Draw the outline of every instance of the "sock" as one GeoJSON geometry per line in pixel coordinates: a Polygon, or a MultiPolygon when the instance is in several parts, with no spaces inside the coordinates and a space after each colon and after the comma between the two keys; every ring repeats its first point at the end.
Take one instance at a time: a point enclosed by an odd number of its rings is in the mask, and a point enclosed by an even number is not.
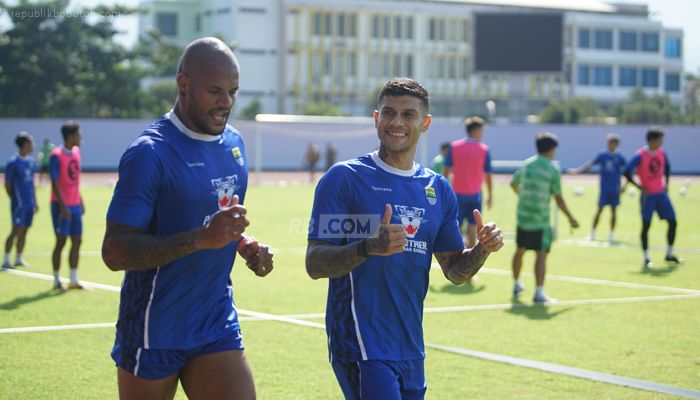
{"type": "Polygon", "coordinates": [[[5,253],[4,262],[4,264],[10,264],[10,253],[5,253]]]}
{"type": "Polygon", "coordinates": [[[595,229],[592,229],[591,231],[590,238],[593,239],[595,238],[595,229]]]}
{"type": "Polygon", "coordinates": [[[514,286],[523,287],[523,286],[520,279],[518,279],[514,281],[514,286]]]}
{"type": "Polygon", "coordinates": [[[609,240],[611,243],[614,239],[614,233],[611,231],[609,234],[609,240]]]}
{"type": "Polygon", "coordinates": [[[673,254],[673,247],[674,246],[670,245],[669,244],[667,252],[667,256],[672,256],[673,254]]]}
{"type": "Polygon", "coordinates": [[[70,283],[73,284],[78,284],[78,281],[77,268],[70,268],[70,283]]]}
{"type": "Polygon", "coordinates": [[[53,271],[54,279],[54,283],[55,285],[59,285],[60,283],[60,272],[59,270],[55,270],[53,271]]]}
{"type": "Polygon", "coordinates": [[[544,296],[543,286],[537,286],[536,289],[536,296],[540,297],[544,296]]]}
{"type": "Polygon", "coordinates": [[[22,263],[23,260],[22,255],[21,253],[17,253],[16,256],[15,261],[17,264],[22,263]]]}
{"type": "Polygon", "coordinates": [[[650,258],[648,252],[648,250],[644,249],[646,250],[643,250],[644,259],[647,260],[651,259],[650,258]]]}

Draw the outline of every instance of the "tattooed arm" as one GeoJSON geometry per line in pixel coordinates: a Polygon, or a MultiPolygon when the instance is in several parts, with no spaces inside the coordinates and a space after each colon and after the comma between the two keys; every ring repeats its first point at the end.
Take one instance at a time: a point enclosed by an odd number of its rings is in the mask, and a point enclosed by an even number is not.
{"type": "Polygon", "coordinates": [[[458,285],[463,283],[476,274],[483,265],[490,253],[497,251],[503,247],[503,238],[500,229],[492,222],[484,225],[480,213],[476,210],[474,210],[477,228],[477,238],[479,242],[474,248],[451,252],[433,253],[441,267],[446,278],[453,283],[458,285]]]}
{"type": "Polygon", "coordinates": [[[246,211],[243,206],[237,204],[237,194],[234,198],[234,206],[218,211],[207,225],[165,237],[158,237],[145,233],[143,229],[119,223],[108,221],[102,248],[102,256],[105,263],[111,270],[142,270],[155,268],[174,261],[199,250],[220,248],[234,241],[240,240],[245,229],[249,223],[245,216],[246,211]]]}

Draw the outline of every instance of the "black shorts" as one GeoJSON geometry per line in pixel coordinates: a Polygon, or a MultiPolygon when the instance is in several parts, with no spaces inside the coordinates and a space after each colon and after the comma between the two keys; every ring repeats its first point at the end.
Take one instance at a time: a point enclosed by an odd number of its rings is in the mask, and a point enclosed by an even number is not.
{"type": "Polygon", "coordinates": [[[538,230],[524,230],[518,227],[517,231],[516,242],[518,247],[537,251],[541,250],[550,251],[552,239],[551,229],[547,228],[538,230]]]}

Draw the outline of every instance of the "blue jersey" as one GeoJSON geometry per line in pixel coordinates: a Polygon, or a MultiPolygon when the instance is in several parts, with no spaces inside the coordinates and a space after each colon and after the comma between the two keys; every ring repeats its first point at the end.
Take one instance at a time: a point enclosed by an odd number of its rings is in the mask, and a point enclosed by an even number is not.
{"type": "Polygon", "coordinates": [[[5,181],[11,184],[11,209],[26,208],[33,209],[36,203],[34,184],[34,174],[36,171],[36,164],[30,156],[22,157],[17,153],[7,161],[5,172],[5,181]]]}
{"type": "MultiPolygon", "coordinates": [[[[107,220],[143,229],[153,236],[168,236],[205,225],[218,210],[230,205],[234,194],[238,195],[242,204],[247,186],[247,168],[242,138],[236,130],[228,125],[220,136],[199,134],[189,131],[172,111],[146,129],[129,147],[120,160],[119,177],[107,216],[107,220]]],[[[239,329],[237,315],[233,305],[232,286],[230,275],[236,253],[236,241],[220,249],[198,251],[165,265],[147,270],[126,272],[122,286],[117,331],[118,340],[122,345],[156,349],[186,349],[214,341],[239,329]]]]}
{"type": "Polygon", "coordinates": [[[329,279],[329,285],[326,312],[326,328],[329,339],[329,350],[331,361],[352,361],[376,359],[400,361],[425,358],[422,326],[423,304],[428,288],[432,256],[434,252],[458,251],[464,248],[456,217],[458,209],[456,197],[448,181],[442,176],[417,164],[409,171],[398,170],[384,163],[375,152],[364,156],[334,165],[321,179],[316,190],[308,239],[325,241],[338,246],[361,239],[326,238],[327,227],[319,226],[325,214],[374,214],[380,217],[384,212],[387,202],[392,208],[392,224],[404,224],[408,241],[403,253],[387,256],[372,256],[349,273],[341,277],[329,279]]]}
{"type": "Polygon", "coordinates": [[[607,150],[601,150],[593,161],[593,165],[599,165],[600,183],[601,192],[619,192],[621,187],[620,184],[620,179],[626,163],[625,159],[620,152],[616,152],[612,153],[607,150]]]}

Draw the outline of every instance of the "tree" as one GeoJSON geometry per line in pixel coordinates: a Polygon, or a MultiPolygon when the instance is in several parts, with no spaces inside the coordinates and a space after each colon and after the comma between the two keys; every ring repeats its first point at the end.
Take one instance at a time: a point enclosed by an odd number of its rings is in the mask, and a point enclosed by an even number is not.
{"type": "Polygon", "coordinates": [[[36,3],[22,0],[13,7],[0,2],[0,9],[7,12],[12,22],[12,28],[0,34],[0,116],[13,117],[125,117],[141,116],[141,103],[139,81],[143,75],[141,70],[134,62],[133,54],[113,42],[113,36],[117,33],[110,21],[111,16],[128,14],[135,11],[122,7],[103,7],[71,11],[67,10],[68,0],[53,0],[36,3]],[[87,23],[87,15],[101,15],[95,24],[87,23]]]}
{"type": "Polygon", "coordinates": [[[673,124],[682,123],[683,119],[681,107],[672,103],[668,96],[656,94],[652,96],[647,96],[642,89],[637,88],[632,91],[629,100],[616,104],[613,108],[613,113],[618,117],[618,122],[626,124],[673,124]]]}
{"type": "Polygon", "coordinates": [[[263,109],[261,101],[257,98],[255,98],[245,106],[239,113],[239,117],[244,120],[255,120],[255,115],[262,113],[262,109],[263,109]]]}
{"type": "Polygon", "coordinates": [[[685,123],[692,124],[700,124],[700,77],[690,73],[686,75],[685,92],[685,123]]]}
{"type": "Polygon", "coordinates": [[[325,116],[347,116],[347,114],[341,111],[336,105],[328,103],[307,103],[302,110],[302,114],[306,115],[325,116]]]}
{"type": "Polygon", "coordinates": [[[539,113],[541,123],[567,124],[590,123],[597,123],[604,119],[606,115],[601,109],[599,105],[592,100],[588,99],[581,99],[575,98],[562,103],[557,101],[552,102],[539,113]]]}
{"type": "Polygon", "coordinates": [[[155,82],[150,85],[143,93],[143,109],[145,116],[154,117],[160,117],[173,107],[178,93],[177,83],[172,75],[169,79],[155,82]]]}
{"type": "Polygon", "coordinates": [[[135,50],[135,54],[143,63],[146,69],[147,76],[158,77],[172,77],[176,76],[179,59],[183,51],[182,47],[170,41],[156,29],[154,28],[147,31],[145,35],[141,36],[135,50]]]}

